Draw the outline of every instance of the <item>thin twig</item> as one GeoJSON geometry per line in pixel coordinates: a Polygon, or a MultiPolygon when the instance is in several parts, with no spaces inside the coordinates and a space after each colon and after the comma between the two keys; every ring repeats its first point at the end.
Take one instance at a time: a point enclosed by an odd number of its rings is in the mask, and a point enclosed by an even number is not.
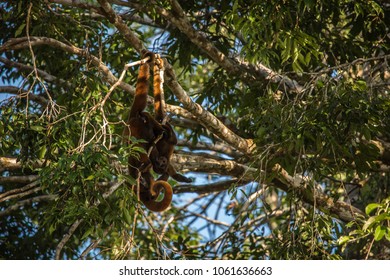
{"type": "MultiPolygon", "coordinates": [[[[103,239],[99,237],[99,238],[92,242],[90,244],[82,253],[79,258],[80,259],[85,259],[89,252],[96,248],[103,239]]],[[[103,233],[103,237],[105,237],[108,233],[110,229],[111,229],[113,225],[111,224],[110,226],[105,229],[103,233]]]]}
{"type": "Polygon", "coordinates": [[[121,84],[123,80],[128,69],[128,68],[141,64],[141,65],[147,62],[150,58],[149,56],[147,57],[142,59],[138,61],[127,64],[124,67],[124,69],[121,74],[118,80],[113,84],[104,98],[101,103],[100,106],[103,107],[105,103],[114,89],[121,84]]]}
{"type": "MultiPolygon", "coordinates": [[[[63,248],[72,235],[83,221],[85,219],[77,219],[72,225],[69,230],[64,236],[57,246],[56,249],[56,259],[59,259],[60,257],[61,252],[63,248]]],[[[126,181],[122,180],[116,183],[110,187],[111,188],[102,195],[105,199],[110,196],[115,190],[126,181]]],[[[94,207],[98,206],[101,202],[100,200],[96,201],[93,205],[94,207]]]]}
{"type": "Polygon", "coordinates": [[[235,230],[234,224],[235,226],[241,218],[246,214],[250,205],[255,201],[263,194],[264,190],[264,188],[262,188],[251,194],[240,210],[239,214],[228,230],[224,232],[221,236],[215,239],[215,240],[211,243],[216,244],[221,241],[220,245],[217,251],[223,246],[223,237],[227,236],[232,232],[235,230]]]}
{"type": "Polygon", "coordinates": [[[371,240],[366,256],[365,259],[366,261],[369,257],[369,255],[371,251],[373,244],[375,240],[375,238],[372,238],[372,242],[371,240]]]}
{"type": "Polygon", "coordinates": [[[63,248],[73,234],[81,223],[83,222],[83,219],[79,219],[75,222],[73,223],[69,230],[58,244],[56,248],[56,257],[55,255],[56,260],[59,260],[60,258],[61,252],[63,248]]]}

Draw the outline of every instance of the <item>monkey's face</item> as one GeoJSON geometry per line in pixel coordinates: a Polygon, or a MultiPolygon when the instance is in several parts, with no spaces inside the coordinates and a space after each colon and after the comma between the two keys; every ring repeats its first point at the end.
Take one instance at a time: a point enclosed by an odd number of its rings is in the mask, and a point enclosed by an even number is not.
{"type": "Polygon", "coordinates": [[[156,145],[152,150],[152,151],[149,158],[154,172],[158,174],[162,174],[166,173],[169,165],[169,159],[167,156],[167,154],[164,149],[170,148],[168,147],[163,147],[160,145],[156,145]],[[162,153],[158,152],[162,150],[162,153]]]}
{"type": "Polygon", "coordinates": [[[154,171],[159,174],[166,172],[169,162],[167,158],[164,156],[159,156],[156,161],[156,165],[154,167],[154,171]]]}

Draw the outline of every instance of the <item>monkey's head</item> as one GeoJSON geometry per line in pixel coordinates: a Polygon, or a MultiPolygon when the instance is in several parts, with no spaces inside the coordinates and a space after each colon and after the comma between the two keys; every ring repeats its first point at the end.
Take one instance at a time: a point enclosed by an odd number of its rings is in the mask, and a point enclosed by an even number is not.
{"type": "Polygon", "coordinates": [[[154,171],[159,174],[166,172],[169,162],[167,158],[164,156],[159,156],[156,161],[156,163],[154,167],[154,171]]]}

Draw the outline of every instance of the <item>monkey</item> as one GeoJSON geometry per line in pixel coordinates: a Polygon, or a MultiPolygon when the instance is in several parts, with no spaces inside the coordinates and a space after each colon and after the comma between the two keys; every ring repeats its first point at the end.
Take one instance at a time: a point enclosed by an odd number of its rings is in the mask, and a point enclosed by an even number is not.
{"type": "MultiPolygon", "coordinates": [[[[189,182],[189,179],[182,175],[178,174],[170,163],[170,159],[177,141],[176,136],[171,126],[159,122],[152,116],[148,113],[144,111],[146,107],[149,85],[150,71],[150,67],[155,61],[155,56],[153,52],[143,51],[142,58],[149,58],[148,62],[141,65],[139,71],[137,80],[135,97],[131,108],[124,134],[125,139],[127,139],[130,145],[130,135],[138,139],[142,139],[144,141],[136,144],[147,152],[140,154],[139,158],[133,156],[129,157],[128,163],[129,173],[134,179],[139,178],[139,198],[148,209],[158,212],[163,211],[170,205],[172,198],[172,187],[166,182],[171,174],[173,179],[189,182]],[[150,172],[151,168],[158,174],[162,174],[156,182],[150,172]],[[160,201],[156,201],[161,191],[164,191],[164,198],[160,201]]],[[[162,107],[156,111],[158,119],[165,116],[162,107]]],[[[159,96],[155,96],[155,103],[162,103],[161,93],[159,96]]],[[[162,91],[154,90],[154,95],[158,95],[162,91]]],[[[160,107],[155,104],[155,108],[160,107]]]]}
{"type": "Polygon", "coordinates": [[[192,180],[178,173],[171,164],[170,160],[174,150],[174,148],[177,144],[177,138],[175,133],[172,127],[166,119],[165,120],[166,115],[164,105],[165,100],[164,100],[162,87],[163,83],[162,78],[160,75],[160,69],[164,69],[164,63],[162,58],[156,54],[153,71],[154,73],[153,80],[154,108],[155,114],[155,118],[161,125],[163,129],[162,137],[156,144],[156,148],[159,155],[156,163],[153,169],[156,173],[162,175],[157,179],[160,180],[167,181],[170,176],[177,181],[182,182],[190,183],[192,180]]]}
{"type": "MultiPolygon", "coordinates": [[[[163,134],[162,126],[148,113],[144,111],[146,107],[149,87],[150,67],[154,62],[154,54],[150,52],[145,51],[141,54],[143,58],[149,58],[149,61],[141,65],[139,71],[137,81],[135,97],[132,105],[124,132],[124,136],[130,145],[130,135],[137,139],[144,141],[136,144],[148,153],[141,153],[138,158],[134,156],[130,156],[128,160],[129,175],[136,179],[139,177],[139,197],[146,207],[153,211],[164,211],[169,205],[172,198],[172,188],[168,183],[163,181],[155,183],[153,177],[150,173],[150,168],[157,163],[158,154],[157,149],[153,147],[156,136],[163,134]],[[163,190],[165,190],[164,199],[159,202],[155,201],[159,194],[163,190]]],[[[153,169],[158,169],[158,166],[153,169]]]]}

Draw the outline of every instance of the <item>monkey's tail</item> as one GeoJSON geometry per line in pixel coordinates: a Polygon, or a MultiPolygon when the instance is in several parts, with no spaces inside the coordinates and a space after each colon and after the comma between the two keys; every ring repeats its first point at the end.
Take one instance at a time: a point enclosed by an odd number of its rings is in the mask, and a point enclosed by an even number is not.
{"type": "Polygon", "coordinates": [[[169,183],[159,180],[153,184],[152,188],[156,190],[160,190],[157,193],[159,194],[161,190],[164,190],[164,196],[162,200],[158,201],[154,199],[146,199],[142,197],[142,195],[141,194],[140,199],[147,208],[152,211],[157,212],[161,212],[167,209],[171,203],[173,194],[172,188],[169,183]]]}

